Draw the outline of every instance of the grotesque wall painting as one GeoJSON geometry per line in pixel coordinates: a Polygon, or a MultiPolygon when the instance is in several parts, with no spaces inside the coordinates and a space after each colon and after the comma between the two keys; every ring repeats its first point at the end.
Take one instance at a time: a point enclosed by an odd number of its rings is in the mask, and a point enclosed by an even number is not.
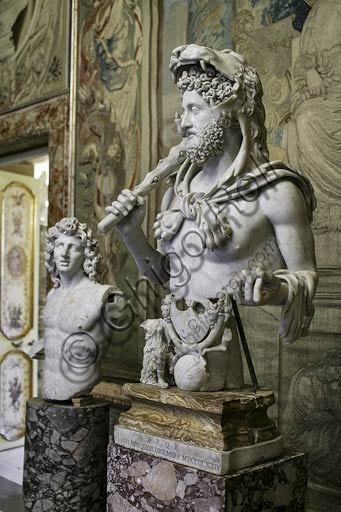
{"type": "Polygon", "coordinates": [[[33,254],[33,244],[34,206],[35,200],[29,188],[22,184],[12,182],[5,189],[1,190],[2,205],[1,210],[2,239],[1,262],[1,272],[0,329],[6,338],[12,340],[22,338],[33,326],[33,283],[32,276],[33,254]]]}

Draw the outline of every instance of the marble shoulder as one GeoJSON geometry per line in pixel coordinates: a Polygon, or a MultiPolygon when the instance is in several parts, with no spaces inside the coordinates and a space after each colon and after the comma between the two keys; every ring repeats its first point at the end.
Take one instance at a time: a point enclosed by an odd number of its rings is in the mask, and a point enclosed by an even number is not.
{"type": "Polygon", "coordinates": [[[296,222],[298,218],[306,218],[308,213],[308,204],[305,196],[299,184],[292,180],[287,178],[283,178],[273,183],[262,189],[259,196],[260,206],[265,215],[274,219],[296,222]]]}
{"type": "Polygon", "coordinates": [[[259,197],[263,200],[274,200],[284,202],[295,199],[299,197],[303,199],[301,188],[297,182],[287,177],[283,177],[275,181],[260,189],[260,193],[259,197]]]}
{"type": "Polygon", "coordinates": [[[312,214],[316,206],[316,199],[313,187],[308,177],[298,170],[285,162],[279,161],[273,161],[261,166],[253,172],[261,175],[261,181],[264,188],[263,192],[268,192],[268,195],[275,201],[281,201],[281,205],[285,205],[287,200],[291,198],[300,198],[303,196],[310,220],[312,220],[312,214]]]}
{"type": "Polygon", "coordinates": [[[112,285],[105,285],[95,282],[97,283],[91,283],[90,287],[92,288],[91,294],[92,293],[94,293],[103,303],[107,301],[110,296],[121,295],[123,295],[123,292],[122,292],[116,287],[112,285]]]}
{"type": "Polygon", "coordinates": [[[50,300],[56,293],[58,289],[54,287],[50,289],[46,296],[46,301],[50,300]]]}
{"type": "Polygon", "coordinates": [[[54,287],[47,293],[45,301],[46,305],[51,301],[53,301],[54,296],[58,297],[58,291],[60,288],[61,287],[56,288],[54,287]]]}

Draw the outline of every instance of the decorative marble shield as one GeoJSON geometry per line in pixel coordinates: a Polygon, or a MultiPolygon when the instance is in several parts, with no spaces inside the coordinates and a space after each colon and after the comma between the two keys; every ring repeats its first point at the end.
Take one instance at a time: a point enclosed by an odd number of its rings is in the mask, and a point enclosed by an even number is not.
{"type": "Polygon", "coordinates": [[[172,299],[170,311],[170,315],[175,331],[184,343],[189,344],[193,344],[201,342],[208,334],[210,329],[208,309],[213,307],[209,300],[203,299],[199,301],[186,300],[177,298],[172,299]]]}

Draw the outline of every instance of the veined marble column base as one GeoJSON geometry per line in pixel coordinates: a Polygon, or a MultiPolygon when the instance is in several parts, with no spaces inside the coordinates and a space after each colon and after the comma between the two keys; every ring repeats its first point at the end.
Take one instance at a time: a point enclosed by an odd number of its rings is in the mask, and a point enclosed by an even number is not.
{"type": "Polygon", "coordinates": [[[282,435],[269,441],[263,442],[248,446],[241,447],[226,451],[206,448],[183,442],[151,435],[135,431],[116,424],[114,431],[115,443],[117,445],[132,449],[151,455],[155,455],[161,458],[218,475],[224,475],[280,456],[282,452],[282,435]]]}
{"type": "Polygon", "coordinates": [[[106,456],[108,439],[109,417],[109,407],[107,403],[94,399],[89,403],[76,407],[72,404],[51,402],[40,399],[32,399],[27,402],[23,493],[26,511],[39,512],[105,512],[106,504],[105,496],[106,492],[106,456]]]}
{"type": "Polygon", "coordinates": [[[130,383],[123,386],[123,392],[132,402],[131,408],[121,414],[119,421],[120,426],[136,431],[171,440],[184,442],[205,448],[225,451],[275,440],[280,435],[275,424],[267,415],[267,409],[276,402],[273,391],[268,389],[258,389],[256,393],[248,386],[240,389],[215,392],[187,392],[174,387],[166,389],[150,385],[130,383]]]}
{"type": "Polygon", "coordinates": [[[253,511],[290,512],[304,512],[307,480],[307,457],[303,454],[288,454],[274,460],[224,476],[215,475],[156,457],[118,446],[112,443],[108,449],[108,485],[107,512],[249,512],[253,511]]]}

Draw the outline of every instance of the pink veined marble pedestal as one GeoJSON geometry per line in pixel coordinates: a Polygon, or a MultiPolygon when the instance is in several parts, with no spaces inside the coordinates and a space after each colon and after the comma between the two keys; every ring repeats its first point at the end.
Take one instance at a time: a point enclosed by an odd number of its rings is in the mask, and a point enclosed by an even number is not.
{"type": "Polygon", "coordinates": [[[307,457],[303,454],[288,454],[274,460],[223,476],[208,473],[153,456],[118,446],[112,443],[108,449],[108,483],[107,512],[260,512],[305,512],[305,496],[307,481],[307,457]]]}

